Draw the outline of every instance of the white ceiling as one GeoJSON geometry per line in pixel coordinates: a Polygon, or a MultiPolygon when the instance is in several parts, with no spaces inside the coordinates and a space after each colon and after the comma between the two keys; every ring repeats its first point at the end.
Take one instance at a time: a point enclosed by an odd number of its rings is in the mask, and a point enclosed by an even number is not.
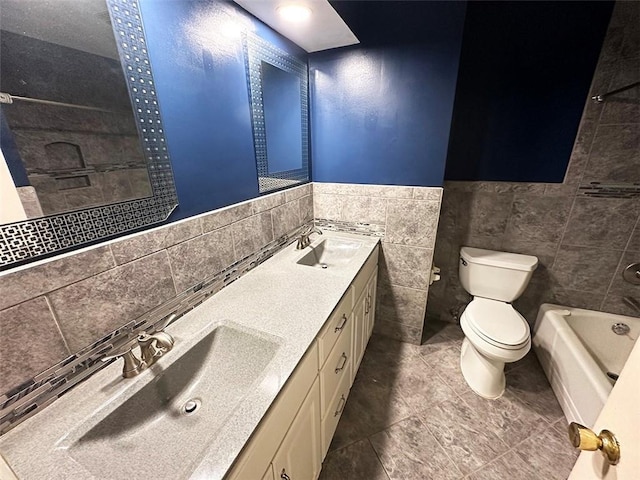
{"type": "Polygon", "coordinates": [[[329,3],[328,0],[233,0],[250,13],[299,46],[309,53],[339,47],[357,44],[360,42],[342,19],[329,3]],[[312,10],[311,18],[298,24],[282,19],[276,11],[279,6],[288,4],[305,5],[312,10]]]}
{"type": "MultiPolygon", "coordinates": [[[[0,0],[2,15],[0,19],[0,29],[99,55],[116,59],[118,55],[113,35],[105,0],[0,0]]],[[[329,49],[356,44],[360,42],[327,0],[234,0],[236,3],[309,53],[329,49]],[[299,24],[283,20],[275,10],[281,5],[287,5],[294,3],[308,6],[312,11],[311,19],[299,24]]]]}

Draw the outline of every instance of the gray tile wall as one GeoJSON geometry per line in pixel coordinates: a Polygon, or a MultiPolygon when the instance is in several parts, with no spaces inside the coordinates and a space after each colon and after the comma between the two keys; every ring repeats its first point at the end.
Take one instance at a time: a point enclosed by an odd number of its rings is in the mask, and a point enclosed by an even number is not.
{"type": "Polygon", "coordinates": [[[640,88],[616,95],[600,105],[591,101],[590,97],[640,80],[640,2],[617,2],[594,77],[564,182],[560,184],[538,184],[483,182],[446,182],[433,262],[442,269],[442,280],[429,289],[428,315],[451,321],[470,298],[459,284],[457,273],[459,248],[463,245],[536,255],[541,262],[528,288],[514,306],[533,323],[540,303],[547,302],[637,316],[636,312],[622,303],[622,296],[629,295],[640,300],[640,287],[622,281],[621,270],[630,263],[640,261],[640,199],[598,198],[581,195],[579,187],[595,182],[640,183],[640,88]]]}
{"type": "Polygon", "coordinates": [[[312,186],[307,184],[121,239],[2,273],[0,279],[0,396],[86,346],[188,290],[219,271],[253,253],[284,234],[299,227],[313,218],[312,186]]]}
{"type": "Polygon", "coordinates": [[[378,300],[375,328],[376,332],[389,337],[417,344],[421,342],[435,237],[439,217],[442,188],[323,183],[314,182],[313,187],[314,212],[316,219],[342,222],[367,223],[377,232],[384,232],[379,267],[377,296],[378,300]]]}

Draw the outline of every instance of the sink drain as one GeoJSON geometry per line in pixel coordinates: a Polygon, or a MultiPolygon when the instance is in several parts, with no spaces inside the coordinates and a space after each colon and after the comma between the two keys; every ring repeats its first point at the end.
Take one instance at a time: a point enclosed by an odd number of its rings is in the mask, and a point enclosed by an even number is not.
{"type": "Polygon", "coordinates": [[[616,323],[611,326],[612,331],[617,335],[627,335],[630,331],[630,326],[624,323],[616,323]]]}
{"type": "Polygon", "coordinates": [[[190,415],[195,413],[200,407],[201,403],[200,399],[192,399],[185,402],[185,403],[182,407],[182,413],[186,415],[190,415]]]}

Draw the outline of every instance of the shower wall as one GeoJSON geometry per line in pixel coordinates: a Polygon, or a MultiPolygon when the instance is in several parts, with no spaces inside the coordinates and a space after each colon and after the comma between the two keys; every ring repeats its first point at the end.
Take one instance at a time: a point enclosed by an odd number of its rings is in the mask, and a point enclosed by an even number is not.
{"type": "Polygon", "coordinates": [[[496,182],[445,182],[441,215],[435,245],[434,264],[442,268],[442,280],[429,288],[427,316],[454,321],[471,297],[460,286],[457,272],[460,246],[469,246],[536,255],[540,263],[527,290],[515,303],[516,308],[532,323],[541,303],[548,302],[615,313],[638,315],[621,301],[625,295],[640,299],[640,287],[624,282],[620,273],[629,264],[640,260],[640,87],[610,97],[603,103],[594,103],[590,97],[640,80],[640,2],[617,2],[610,23],[594,76],[564,181],[560,184],[496,182]]]}
{"type": "Polygon", "coordinates": [[[0,67],[5,74],[1,78],[1,90],[15,96],[75,105],[81,108],[39,103],[17,99],[11,104],[2,106],[2,114],[6,119],[10,131],[5,133],[12,138],[2,140],[14,142],[27,175],[29,184],[33,187],[43,214],[46,215],[149,196],[151,192],[145,161],[129,101],[129,97],[119,60],[100,56],[5,31],[0,34],[2,53],[0,67]]]}

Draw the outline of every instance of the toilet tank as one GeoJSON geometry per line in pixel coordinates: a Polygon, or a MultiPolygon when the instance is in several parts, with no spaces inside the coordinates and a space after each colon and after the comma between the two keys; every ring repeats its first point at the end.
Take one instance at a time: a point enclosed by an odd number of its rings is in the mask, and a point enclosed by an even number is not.
{"type": "Polygon", "coordinates": [[[518,298],[525,290],[538,263],[538,259],[534,256],[495,251],[468,247],[462,247],[460,251],[459,272],[460,281],[464,289],[471,295],[506,302],[510,302],[518,298]]]}

